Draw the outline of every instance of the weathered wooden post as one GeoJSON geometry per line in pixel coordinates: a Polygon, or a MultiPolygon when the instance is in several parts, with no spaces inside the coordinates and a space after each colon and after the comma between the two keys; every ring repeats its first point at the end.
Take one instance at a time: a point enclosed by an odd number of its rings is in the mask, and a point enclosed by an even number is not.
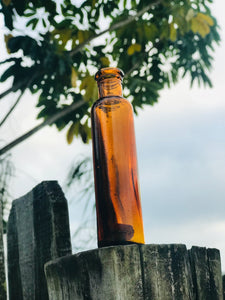
{"type": "Polygon", "coordinates": [[[201,247],[191,247],[193,248],[189,251],[192,270],[193,278],[195,284],[195,288],[196,298],[199,299],[211,300],[216,299],[223,299],[222,292],[220,296],[220,291],[223,291],[222,282],[222,278],[220,258],[220,254],[218,250],[214,249],[208,249],[201,247]]]}
{"type": "Polygon", "coordinates": [[[223,275],[223,299],[225,300],[225,275],[223,275]]]}
{"type": "Polygon", "coordinates": [[[93,250],[57,259],[46,264],[45,269],[50,300],[67,300],[71,299],[82,300],[98,300],[104,299],[111,300],[223,300],[222,281],[220,259],[220,255],[218,249],[210,249],[195,247],[188,251],[185,245],[177,244],[170,245],[132,245],[108,247],[93,250]]]}
{"type": "Polygon", "coordinates": [[[47,287],[44,272],[44,264],[50,260],[66,255],[71,254],[71,245],[67,202],[61,189],[56,181],[47,181],[41,183],[30,192],[24,196],[18,199],[13,201],[11,210],[9,215],[7,236],[8,244],[8,268],[9,300],[47,300],[48,296],[47,287]]]}
{"type": "Polygon", "coordinates": [[[4,257],[4,251],[3,234],[3,227],[2,210],[2,203],[0,199],[0,300],[6,300],[6,289],[5,274],[4,257]]]}

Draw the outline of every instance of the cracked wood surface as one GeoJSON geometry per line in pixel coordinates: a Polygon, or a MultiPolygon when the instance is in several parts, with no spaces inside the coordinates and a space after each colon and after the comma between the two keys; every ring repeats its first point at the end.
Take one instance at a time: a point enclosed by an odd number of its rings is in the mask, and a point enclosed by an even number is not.
{"type": "Polygon", "coordinates": [[[109,247],[92,250],[61,258],[46,264],[45,269],[50,300],[65,300],[69,299],[84,300],[95,300],[99,299],[116,300],[206,300],[223,300],[222,279],[220,259],[220,255],[218,249],[207,249],[203,247],[193,247],[188,251],[185,245],[180,244],[158,245],[132,245],[109,247]]]}

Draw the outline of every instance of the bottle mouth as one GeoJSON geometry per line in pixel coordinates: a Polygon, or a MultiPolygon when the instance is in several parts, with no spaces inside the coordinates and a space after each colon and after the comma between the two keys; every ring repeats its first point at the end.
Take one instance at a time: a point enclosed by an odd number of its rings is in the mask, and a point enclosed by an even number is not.
{"type": "Polygon", "coordinates": [[[118,68],[113,68],[107,67],[109,68],[103,68],[98,71],[95,75],[95,79],[98,83],[99,82],[104,79],[109,78],[117,78],[121,80],[122,82],[124,75],[124,74],[122,70],[118,68]]]}

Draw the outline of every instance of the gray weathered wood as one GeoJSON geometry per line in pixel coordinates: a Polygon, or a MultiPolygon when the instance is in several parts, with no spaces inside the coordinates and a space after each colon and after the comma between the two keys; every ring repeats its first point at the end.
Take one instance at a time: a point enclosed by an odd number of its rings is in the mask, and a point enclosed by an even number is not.
{"type": "Polygon", "coordinates": [[[193,288],[192,279],[190,275],[190,266],[189,262],[188,253],[185,245],[177,244],[171,244],[169,245],[148,245],[140,247],[142,255],[141,254],[143,268],[146,299],[163,299],[161,300],[178,299],[180,300],[187,299],[193,300],[193,288]]]}
{"type": "Polygon", "coordinates": [[[223,300],[225,300],[225,275],[224,274],[222,279],[223,281],[223,300]]]}
{"type": "Polygon", "coordinates": [[[8,251],[8,268],[9,300],[48,300],[47,286],[44,274],[44,264],[48,261],[66,255],[71,254],[71,247],[68,212],[67,202],[61,189],[56,181],[46,181],[38,185],[29,193],[18,199],[13,201],[8,221],[7,237],[8,251]]]}
{"type": "MultiPolygon", "coordinates": [[[[198,275],[202,276],[200,271],[193,267],[196,260],[196,253],[202,251],[202,248],[195,247],[188,253],[185,245],[170,244],[172,245],[131,245],[101,248],[65,257],[49,262],[45,266],[45,272],[47,280],[49,295],[49,300],[67,300],[71,299],[82,300],[99,300],[103,299],[112,300],[137,300],[141,299],[148,300],[203,300],[202,296],[199,297],[199,289],[206,289],[204,280],[200,280],[197,287],[192,283],[198,275]]],[[[210,269],[209,273],[210,279],[207,283],[207,289],[210,297],[203,299],[218,300],[222,300],[222,278],[218,254],[218,250],[214,249],[207,249],[207,255],[209,262],[210,269]]],[[[205,265],[201,273],[205,272],[205,265]]]]}
{"type": "Polygon", "coordinates": [[[220,255],[219,250],[215,249],[207,249],[203,247],[192,247],[190,251],[189,250],[190,255],[190,259],[192,270],[192,272],[194,275],[193,279],[195,295],[198,300],[222,300],[223,298],[221,291],[222,291],[222,279],[221,266],[220,255]]]}
{"type": "Polygon", "coordinates": [[[124,299],[143,299],[143,294],[142,277],[140,261],[140,253],[137,245],[124,247],[122,246],[103,248],[85,252],[59,259],[52,263],[46,265],[46,273],[48,280],[49,299],[59,300],[74,299],[78,300],[85,299],[105,299],[109,300],[124,299]]]}
{"type": "Polygon", "coordinates": [[[0,199],[0,300],[6,300],[6,289],[5,274],[4,257],[4,251],[3,234],[3,226],[2,209],[2,203],[0,199]]]}

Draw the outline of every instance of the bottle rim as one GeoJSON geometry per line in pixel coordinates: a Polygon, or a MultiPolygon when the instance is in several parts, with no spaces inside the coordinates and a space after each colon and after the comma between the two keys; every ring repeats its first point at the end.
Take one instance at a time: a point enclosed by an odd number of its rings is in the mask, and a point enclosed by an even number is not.
{"type": "Polygon", "coordinates": [[[118,68],[106,67],[108,68],[103,68],[99,69],[95,75],[95,80],[98,82],[106,78],[112,78],[116,77],[120,79],[122,82],[124,75],[124,74],[122,70],[118,68]]]}

